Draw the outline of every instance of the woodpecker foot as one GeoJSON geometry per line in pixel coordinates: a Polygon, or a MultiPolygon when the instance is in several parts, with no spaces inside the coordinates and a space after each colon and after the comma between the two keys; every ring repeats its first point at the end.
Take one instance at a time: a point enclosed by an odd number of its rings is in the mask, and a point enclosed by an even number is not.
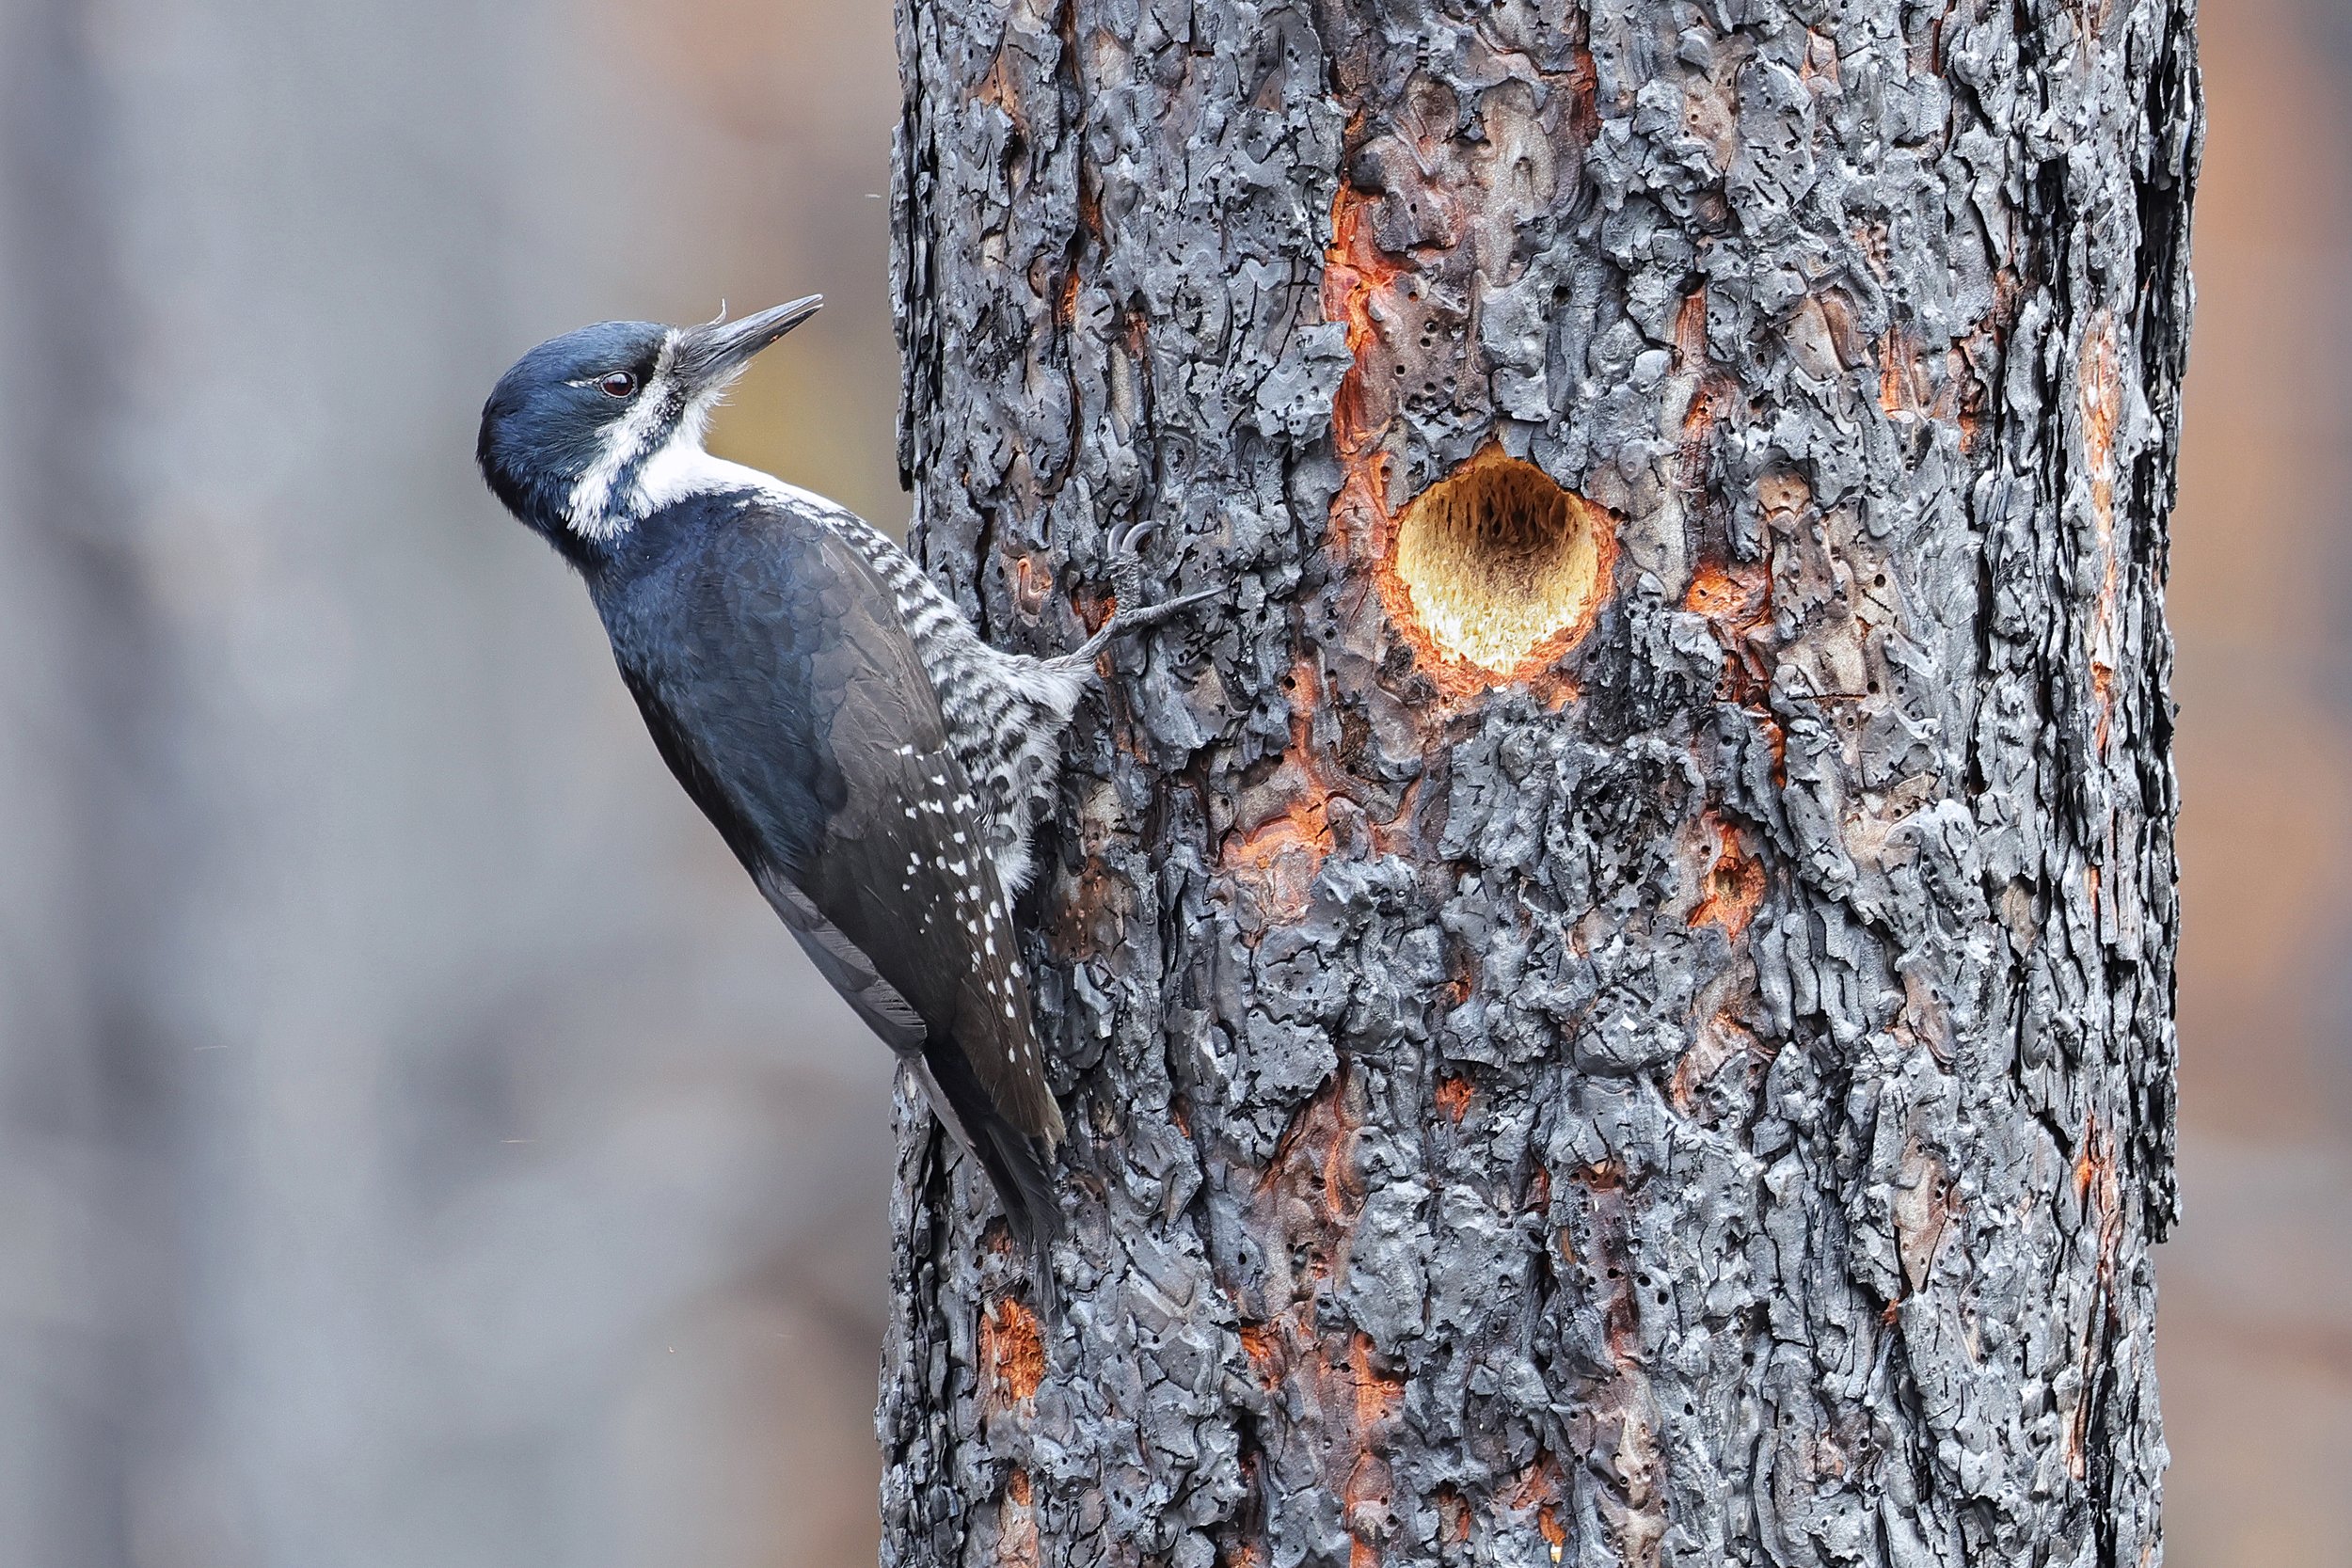
{"type": "Polygon", "coordinates": [[[1149,605],[1144,602],[1143,571],[1140,546],[1159,527],[1154,520],[1141,519],[1120,526],[1111,533],[1112,559],[1109,569],[1117,606],[1114,615],[1072,657],[1089,660],[1116,637],[1149,629],[1197,605],[1217,596],[1223,590],[1210,588],[1149,605]]]}

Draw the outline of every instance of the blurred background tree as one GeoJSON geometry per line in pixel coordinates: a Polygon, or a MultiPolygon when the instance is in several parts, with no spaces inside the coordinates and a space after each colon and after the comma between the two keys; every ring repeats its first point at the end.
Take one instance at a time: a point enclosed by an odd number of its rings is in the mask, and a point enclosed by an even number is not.
{"type": "MultiPolygon", "coordinates": [[[[873,1374],[885,1290],[888,1061],[828,999],[651,753],[577,587],[481,491],[469,465],[478,400],[514,354],[548,333],[614,313],[686,320],[821,288],[833,305],[744,387],[717,443],[898,526],[884,202],[897,89],[884,5],[694,0],[669,7],[0,0],[0,1552],[55,1568],[859,1562],[874,1545],[873,1374]]],[[[2342,1457],[2352,1446],[2352,648],[2332,588],[2352,566],[2341,277],[2352,263],[2352,24],[2331,0],[2230,0],[2202,22],[2213,123],[2199,212],[2200,309],[2172,563],[2184,799],[2182,1229],[2160,1253],[2169,1561],[2179,1568],[2341,1560],[2352,1523],[2342,1457]]]]}

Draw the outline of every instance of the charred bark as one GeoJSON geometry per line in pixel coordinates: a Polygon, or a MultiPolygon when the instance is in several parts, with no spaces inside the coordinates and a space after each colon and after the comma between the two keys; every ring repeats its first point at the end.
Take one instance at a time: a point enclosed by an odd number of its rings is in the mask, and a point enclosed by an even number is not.
{"type": "Polygon", "coordinates": [[[1122,650],[1075,736],[1031,916],[1039,1003],[1070,1123],[1066,1324],[1040,1323],[981,1182],[906,1101],[882,1412],[886,1563],[2121,1564],[2153,1561],[2160,1466],[2149,1246],[2171,1217],[2173,786],[2161,584],[2188,306],[2186,217],[2200,128],[2190,0],[902,0],[898,281],[906,382],[901,445],[924,559],[998,641],[1058,649],[1100,617],[1105,531],[1148,515],[1169,585],[1231,584],[1222,612],[1122,650]]]}

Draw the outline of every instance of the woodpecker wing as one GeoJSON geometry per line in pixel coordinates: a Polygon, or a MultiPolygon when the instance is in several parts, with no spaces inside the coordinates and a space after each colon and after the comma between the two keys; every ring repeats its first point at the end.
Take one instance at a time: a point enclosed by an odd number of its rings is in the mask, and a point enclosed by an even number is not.
{"type": "Polygon", "coordinates": [[[1022,1134],[1056,1141],[1064,1126],[1044,1081],[1026,988],[975,789],[949,750],[934,690],[889,593],[845,540],[775,499],[730,497],[679,502],[732,513],[678,551],[606,615],[623,672],[671,768],[728,841],[818,968],[877,1034],[899,1052],[930,1053],[949,1042],[995,1111],[1022,1134]]]}

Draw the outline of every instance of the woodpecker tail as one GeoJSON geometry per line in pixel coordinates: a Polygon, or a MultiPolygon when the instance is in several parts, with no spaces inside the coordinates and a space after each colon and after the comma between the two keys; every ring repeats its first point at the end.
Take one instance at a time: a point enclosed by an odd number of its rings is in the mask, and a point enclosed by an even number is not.
{"type": "Polygon", "coordinates": [[[925,1040],[921,1055],[922,1076],[935,1110],[957,1139],[984,1167],[999,1198],[1010,1233],[1030,1258],[1033,1292],[1040,1309],[1050,1320],[1058,1317],[1058,1286],[1052,1267],[1051,1245],[1063,1235],[1062,1212],[1045,1156],[1038,1144],[1001,1114],[974,1073],[963,1052],[952,1042],[933,1037],[925,1040]]]}
{"type": "Polygon", "coordinates": [[[1063,1233],[1062,1214],[1049,1169],[1034,1142],[998,1117],[989,1128],[980,1156],[1003,1204],[1010,1231],[1029,1256],[1033,1293],[1041,1313],[1050,1321],[1059,1319],[1058,1282],[1053,1271],[1052,1245],[1063,1233]]]}

